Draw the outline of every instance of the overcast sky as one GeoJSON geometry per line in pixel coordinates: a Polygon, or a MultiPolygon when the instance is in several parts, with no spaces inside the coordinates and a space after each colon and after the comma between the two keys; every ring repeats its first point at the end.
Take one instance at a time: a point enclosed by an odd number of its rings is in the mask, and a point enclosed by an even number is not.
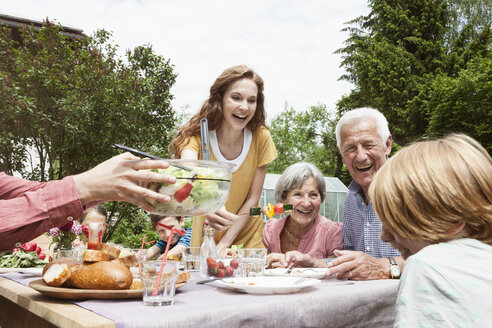
{"type": "Polygon", "coordinates": [[[87,0],[83,1],[61,0],[0,0],[0,13],[38,20],[48,18],[64,25],[81,29],[89,36],[97,29],[105,29],[112,32],[114,42],[120,46],[121,53],[138,45],[151,44],[155,52],[171,61],[178,76],[172,91],[175,97],[173,103],[174,109],[195,113],[208,95],[210,86],[223,70],[232,65],[245,64],[254,69],[265,81],[265,96],[268,121],[283,110],[286,103],[297,110],[304,110],[319,103],[326,104],[329,109],[334,109],[337,101],[352,88],[351,84],[337,80],[344,73],[340,67],[341,58],[333,52],[341,47],[349,35],[342,31],[344,23],[369,12],[366,0],[184,0],[87,0]]]}

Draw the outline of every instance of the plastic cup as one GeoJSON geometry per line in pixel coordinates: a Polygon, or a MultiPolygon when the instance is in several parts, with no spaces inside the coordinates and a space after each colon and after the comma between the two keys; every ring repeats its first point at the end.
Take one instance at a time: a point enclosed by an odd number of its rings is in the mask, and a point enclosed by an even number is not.
{"type": "Polygon", "coordinates": [[[177,277],[179,269],[179,261],[166,261],[160,279],[158,279],[159,273],[162,263],[162,261],[144,261],[142,264],[142,273],[141,277],[143,288],[143,303],[147,306],[165,306],[174,304],[174,299],[177,277]]]}
{"type": "Polygon", "coordinates": [[[238,276],[245,277],[263,276],[266,263],[267,249],[263,248],[248,248],[244,249],[238,249],[238,255],[239,259],[238,276]]]}
{"type": "Polygon", "coordinates": [[[102,242],[102,237],[103,223],[99,222],[90,222],[87,227],[89,232],[88,237],[87,248],[90,249],[97,249],[98,244],[102,242]]]}
{"type": "Polygon", "coordinates": [[[189,271],[196,272],[200,270],[200,252],[201,248],[199,247],[191,247],[184,249],[182,252],[182,257],[184,264],[184,269],[185,271],[189,271]]]}

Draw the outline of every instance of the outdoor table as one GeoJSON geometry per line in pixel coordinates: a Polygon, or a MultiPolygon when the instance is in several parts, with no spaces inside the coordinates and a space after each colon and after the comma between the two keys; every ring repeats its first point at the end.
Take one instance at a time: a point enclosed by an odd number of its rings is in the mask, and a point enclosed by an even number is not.
{"type": "Polygon", "coordinates": [[[0,326],[4,328],[11,327],[54,327],[186,327],[304,327],[392,327],[395,315],[394,305],[396,300],[398,280],[361,281],[350,284],[342,284],[335,280],[324,280],[314,287],[308,287],[294,294],[264,295],[244,294],[231,290],[216,287],[209,284],[197,285],[198,275],[194,272],[186,285],[177,290],[174,306],[144,307],[142,299],[122,300],[101,300],[71,301],[58,299],[46,296],[28,287],[29,282],[41,277],[15,272],[0,274],[0,326]]]}

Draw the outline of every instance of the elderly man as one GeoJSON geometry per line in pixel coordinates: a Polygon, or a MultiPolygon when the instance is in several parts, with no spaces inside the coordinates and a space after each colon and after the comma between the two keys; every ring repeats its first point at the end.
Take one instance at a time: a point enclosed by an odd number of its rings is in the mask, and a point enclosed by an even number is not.
{"type": "Polygon", "coordinates": [[[374,176],[386,161],[391,150],[392,140],[387,121],[379,111],[369,108],[360,108],[345,113],[338,122],[336,129],[337,146],[344,162],[353,179],[350,185],[344,207],[344,222],[343,226],[344,250],[335,251],[336,258],[328,262],[311,259],[308,255],[295,252],[286,254],[286,261],[295,262],[303,266],[330,267],[330,274],[336,274],[339,279],[346,278],[357,280],[362,280],[392,278],[399,278],[404,262],[397,250],[393,249],[388,243],[381,241],[382,225],[374,211],[368,195],[368,190],[374,176]]]}

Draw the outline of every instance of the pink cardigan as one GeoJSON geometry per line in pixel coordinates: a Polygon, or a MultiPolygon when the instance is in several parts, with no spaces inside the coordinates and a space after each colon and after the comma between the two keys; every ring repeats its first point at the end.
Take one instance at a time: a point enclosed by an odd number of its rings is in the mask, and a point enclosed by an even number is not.
{"type": "MultiPolygon", "coordinates": [[[[296,251],[310,255],[314,258],[327,258],[328,256],[332,256],[335,249],[343,250],[343,241],[342,224],[334,222],[318,214],[311,228],[307,233],[303,235],[296,251]]],[[[270,253],[282,253],[280,243],[280,235],[289,216],[281,219],[271,219],[267,222],[263,231],[263,242],[270,253]]]]}
{"type": "Polygon", "coordinates": [[[70,220],[77,219],[82,213],[84,209],[79,199],[75,184],[71,176],[65,178],[61,180],[46,182],[34,182],[10,176],[0,171],[0,251],[13,248],[17,242],[22,243],[29,241],[56,226],[61,226],[65,224],[70,220]]]}

